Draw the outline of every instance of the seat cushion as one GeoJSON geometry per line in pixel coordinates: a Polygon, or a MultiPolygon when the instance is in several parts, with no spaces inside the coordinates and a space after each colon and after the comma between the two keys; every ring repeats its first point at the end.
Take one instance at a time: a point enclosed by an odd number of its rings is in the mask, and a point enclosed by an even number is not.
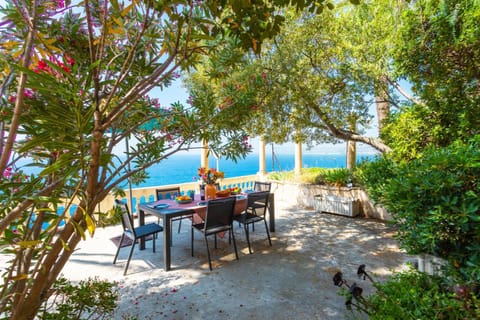
{"type": "Polygon", "coordinates": [[[135,232],[138,238],[139,237],[140,237],[163,231],[163,228],[159,225],[155,223],[151,223],[149,224],[148,224],[135,228],[135,232]]]}

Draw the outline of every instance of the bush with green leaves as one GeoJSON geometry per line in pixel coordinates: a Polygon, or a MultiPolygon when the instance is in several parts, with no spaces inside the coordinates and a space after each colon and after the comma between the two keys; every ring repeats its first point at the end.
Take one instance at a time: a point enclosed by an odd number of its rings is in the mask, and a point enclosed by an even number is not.
{"type": "Polygon", "coordinates": [[[447,283],[447,278],[436,275],[430,275],[416,270],[412,268],[396,273],[384,282],[377,281],[365,271],[365,265],[359,265],[357,272],[357,277],[370,280],[376,290],[372,295],[362,296],[363,290],[362,285],[356,282],[350,282],[343,278],[342,272],[337,272],[333,278],[334,285],[341,287],[339,294],[345,296],[347,309],[368,315],[370,320],[400,319],[480,319],[480,309],[479,292],[473,287],[464,285],[447,283]]]}
{"type": "Polygon", "coordinates": [[[386,155],[379,156],[373,161],[365,161],[358,165],[354,173],[354,179],[357,184],[365,190],[367,191],[371,200],[377,203],[382,203],[382,197],[391,180],[396,176],[396,165],[394,161],[386,155]]]}
{"type": "Polygon", "coordinates": [[[50,299],[45,303],[37,316],[39,319],[48,320],[93,319],[112,319],[113,313],[117,307],[118,293],[116,283],[105,280],[100,280],[96,278],[80,281],[77,285],[62,277],[57,280],[52,288],[53,293],[50,299]]]}
{"type": "Polygon", "coordinates": [[[468,143],[457,142],[445,148],[431,148],[426,150],[421,158],[398,166],[395,173],[382,190],[382,202],[389,210],[398,226],[398,239],[409,254],[431,254],[448,260],[450,268],[450,274],[457,272],[456,276],[467,281],[480,282],[480,209],[480,136],[477,136],[468,143]]]}
{"type": "Polygon", "coordinates": [[[327,169],[322,171],[316,178],[315,183],[318,184],[323,184],[330,185],[338,187],[345,186],[352,181],[352,174],[350,170],[343,168],[336,168],[332,169],[327,169]]]}
{"type": "Polygon", "coordinates": [[[415,270],[409,270],[409,271],[398,273],[390,278],[384,283],[375,283],[377,293],[367,298],[367,302],[373,311],[370,317],[371,320],[395,319],[400,315],[405,319],[478,319],[480,316],[480,302],[477,295],[463,286],[459,286],[451,287],[445,284],[443,277],[429,275],[415,270]]]}

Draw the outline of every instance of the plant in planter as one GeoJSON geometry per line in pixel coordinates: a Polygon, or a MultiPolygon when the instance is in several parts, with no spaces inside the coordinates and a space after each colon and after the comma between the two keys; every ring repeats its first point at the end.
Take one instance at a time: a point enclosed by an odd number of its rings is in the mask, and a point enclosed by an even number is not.
{"type": "Polygon", "coordinates": [[[324,184],[338,187],[342,187],[346,186],[352,182],[353,175],[351,171],[347,169],[343,168],[336,168],[334,169],[327,169],[320,173],[315,179],[315,183],[320,185],[324,184]]]}

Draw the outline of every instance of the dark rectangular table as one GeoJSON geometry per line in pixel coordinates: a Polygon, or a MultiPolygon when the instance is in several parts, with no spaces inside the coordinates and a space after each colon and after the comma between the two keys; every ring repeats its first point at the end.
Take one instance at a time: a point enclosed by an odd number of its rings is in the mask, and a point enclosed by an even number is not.
{"type": "MultiPolygon", "coordinates": [[[[171,228],[171,219],[177,217],[194,214],[196,212],[192,209],[187,208],[185,209],[155,209],[148,206],[148,204],[139,204],[139,225],[145,225],[145,214],[147,213],[152,214],[161,218],[163,223],[163,248],[164,266],[164,270],[167,271],[171,270],[171,228]]],[[[145,250],[145,240],[143,237],[140,242],[140,250],[145,250]]]]}
{"type": "MultiPolygon", "coordinates": [[[[177,217],[194,214],[195,210],[188,208],[180,209],[182,208],[176,208],[156,209],[149,206],[149,203],[144,203],[138,205],[139,217],[139,225],[145,225],[145,215],[148,213],[161,218],[163,223],[162,225],[163,229],[163,246],[164,268],[165,272],[171,270],[171,250],[172,240],[171,219],[177,217]]],[[[272,192],[269,197],[269,204],[268,208],[269,216],[269,228],[271,232],[275,232],[274,194],[272,192]]],[[[143,237],[140,242],[140,250],[145,250],[145,240],[143,237]]]]}

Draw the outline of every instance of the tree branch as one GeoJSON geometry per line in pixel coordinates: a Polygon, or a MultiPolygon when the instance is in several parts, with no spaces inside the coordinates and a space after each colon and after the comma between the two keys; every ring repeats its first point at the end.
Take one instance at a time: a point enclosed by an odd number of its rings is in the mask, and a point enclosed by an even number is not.
{"type": "Polygon", "coordinates": [[[406,90],[401,87],[398,82],[391,80],[388,76],[387,78],[388,82],[407,99],[416,104],[423,106],[424,104],[424,102],[416,99],[412,96],[407,93],[406,90]]]}

